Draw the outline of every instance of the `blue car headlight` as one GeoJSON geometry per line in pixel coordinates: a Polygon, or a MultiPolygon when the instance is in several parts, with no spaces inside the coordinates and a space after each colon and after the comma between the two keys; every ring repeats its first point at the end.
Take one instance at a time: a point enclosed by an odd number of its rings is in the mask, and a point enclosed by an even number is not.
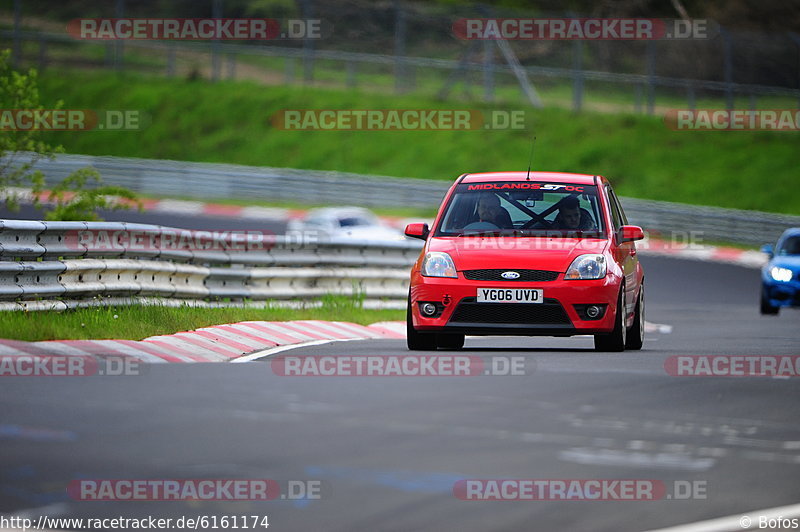
{"type": "Polygon", "coordinates": [[[792,270],[785,268],[775,266],[769,269],[770,276],[773,280],[781,282],[786,282],[791,281],[793,274],[792,270]]]}

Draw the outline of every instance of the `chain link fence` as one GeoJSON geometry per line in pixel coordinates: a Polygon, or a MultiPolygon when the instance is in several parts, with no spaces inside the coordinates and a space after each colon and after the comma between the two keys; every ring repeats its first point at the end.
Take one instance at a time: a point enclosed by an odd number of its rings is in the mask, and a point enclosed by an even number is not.
{"type": "Polygon", "coordinates": [[[0,45],[12,47],[17,65],[36,65],[40,68],[101,68],[213,79],[249,79],[269,84],[298,83],[393,91],[446,98],[519,103],[529,101],[503,47],[519,62],[545,105],[611,111],[657,112],[672,107],[776,108],[800,106],[800,36],[790,33],[760,33],[731,31],[709,22],[708,38],[678,40],[539,40],[471,41],[459,39],[452,29],[457,20],[467,18],[577,17],[574,13],[521,11],[481,7],[389,2],[302,0],[295,2],[269,2],[261,9],[254,3],[239,1],[152,3],[118,0],[85,12],[69,5],[51,12],[58,22],[43,23],[22,9],[15,25],[0,32],[0,45]],[[323,38],[253,42],[79,41],[64,32],[69,19],[86,17],[129,18],[177,17],[262,17],[319,19],[330,29],[323,38]],[[30,31],[37,23],[48,31],[30,31]]]}

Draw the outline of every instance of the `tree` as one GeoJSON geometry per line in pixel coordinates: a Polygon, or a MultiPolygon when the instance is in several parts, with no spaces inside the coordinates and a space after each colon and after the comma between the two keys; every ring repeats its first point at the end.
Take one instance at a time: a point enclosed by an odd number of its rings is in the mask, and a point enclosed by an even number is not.
{"type": "MultiPolygon", "coordinates": [[[[135,205],[141,206],[134,193],[122,187],[103,185],[100,174],[93,168],[84,168],[76,171],[52,188],[47,198],[51,205],[42,204],[41,199],[45,191],[45,180],[42,172],[34,169],[36,163],[44,158],[52,159],[56,154],[65,152],[62,146],[52,146],[41,139],[42,132],[34,129],[18,130],[6,129],[4,125],[0,127],[0,195],[9,209],[18,209],[21,196],[30,194],[30,199],[35,207],[48,210],[44,215],[47,220],[100,220],[97,209],[123,209],[135,205]],[[117,201],[116,198],[122,198],[127,201],[117,201]]],[[[10,50],[2,50],[0,54],[0,112],[13,112],[17,110],[40,110],[45,109],[40,100],[36,69],[30,69],[27,73],[15,71],[10,64],[10,50]]],[[[63,101],[58,101],[47,109],[63,109],[63,101]]]]}

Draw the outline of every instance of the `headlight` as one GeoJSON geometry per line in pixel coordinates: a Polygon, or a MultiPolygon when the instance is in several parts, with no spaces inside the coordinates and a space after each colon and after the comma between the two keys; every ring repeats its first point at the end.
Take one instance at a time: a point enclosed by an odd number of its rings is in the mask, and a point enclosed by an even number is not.
{"type": "Polygon", "coordinates": [[[447,253],[441,252],[429,252],[426,255],[422,265],[421,272],[423,276],[458,278],[452,258],[447,253]]]}
{"type": "Polygon", "coordinates": [[[579,280],[600,279],[606,276],[607,270],[605,258],[603,255],[595,254],[588,254],[578,256],[569,267],[565,275],[565,279],[572,280],[579,280]]]}
{"type": "Polygon", "coordinates": [[[779,267],[772,267],[770,270],[770,274],[773,279],[777,281],[787,282],[791,280],[792,276],[792,272],[790,269],[779,267]]]}

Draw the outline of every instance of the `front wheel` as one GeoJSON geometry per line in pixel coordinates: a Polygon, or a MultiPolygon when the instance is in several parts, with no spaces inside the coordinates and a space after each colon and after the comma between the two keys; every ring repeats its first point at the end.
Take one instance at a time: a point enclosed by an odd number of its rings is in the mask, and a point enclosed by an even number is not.
{"type": "Polygon", "coordinates": [[[642,348],[643,344],[645,328],[645,315],[644,286],[643,283],[640,287],[640,292],[635,311],[633,324],[627,332],[627,338],[625,348],[632,350],[639,350],[642,348]]]}
{"type": "Polygon", "coordinates": [[[760,313],[763,315],[778,315],[780,308],[776,306],[771,305],[765,293],[762,291],[760,303],[760,313]]]}
{"type": "Polygon", "coordinates": [[[625,325],[625,309],[624,286],[621,286],[615,319],[615,326],[611,333],[594,335],[594,343],[596,351],[609,352],[620,352],[625,350],[627,328],[625,325]]]}
{"type": "Polygon", "coordinates": [[[416,351],[420,350],[425,351],[435,350],[437,347],[437,341],[436,334],[432,333],[423,333],[417,332],[413,325],[411,306],[410,298],[409,301],[407,311],[407,346],[409,350],[416,351]]]}

